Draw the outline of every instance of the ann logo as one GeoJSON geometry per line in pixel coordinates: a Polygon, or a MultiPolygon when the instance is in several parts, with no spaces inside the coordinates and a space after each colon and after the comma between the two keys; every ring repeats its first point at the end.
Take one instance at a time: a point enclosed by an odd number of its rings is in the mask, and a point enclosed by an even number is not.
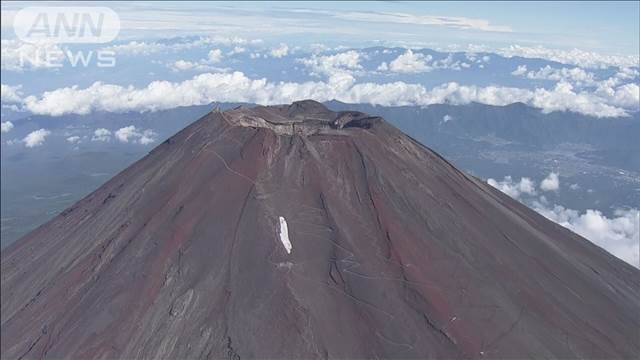
{"type": "Polygon", "coordinates": [[[27,37],[34,38],[40,38],[44,39],[53,37],[56,38],[64,37],[66,38],[83,37],[89,36],[98,37],[102,34],[102,27],[104,23],[104,13],[93,14],[89,13],[71,13],[61,12],[52,14],[48,12],[40,12],[34,20],[33,24],[26,34],[27,37]],[[51,20],[50,16],[55,16],[51,20]],[[97,14],[97,20],[95,17],[97,14]]]}
{"type": "Polygon", "coordinates": [[[104,7],[25,7],[18,12],[14,19],[14,29],[17,37],[26,42],[33,43],[45,42],[52,43],[106,43],[115,39],[120,29],[120,20],[118,15],[111,9],[104,7]]]}

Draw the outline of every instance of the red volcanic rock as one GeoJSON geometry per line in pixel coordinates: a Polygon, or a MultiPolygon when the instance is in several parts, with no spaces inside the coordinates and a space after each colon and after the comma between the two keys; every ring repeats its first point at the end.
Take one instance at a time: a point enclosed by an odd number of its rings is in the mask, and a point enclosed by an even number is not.
{"type": "Polygon", "coordinates": [[[615,359],[636,357],[640,352],[640,272],[581,237],[553,223],[481,181],[467,175],[381,119],[354,112],[334,113],[312,100],[285,106],[246,108],[210,113],[154,149],[150,154],[47,223],[8,247],[1,256],[1,358],[267,358],[276,359],[341,358],[582,358],[615,359]]]}

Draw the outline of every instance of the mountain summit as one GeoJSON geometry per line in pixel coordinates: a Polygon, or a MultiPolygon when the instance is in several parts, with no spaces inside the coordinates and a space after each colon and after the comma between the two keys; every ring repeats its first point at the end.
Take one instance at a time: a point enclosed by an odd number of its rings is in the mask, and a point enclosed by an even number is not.
{"type": "Polygon", "coordinates": [[[551,222],[483,182],[465,174],[382,119],[357,112],[333,112],[313,100],[286,105],[214,111],[178,133],[85,198],[7,248],[1,256],[1,326],[2,358],[279,358],[633,358],[640,352],[640,272],[579,236],[551,222]]]}

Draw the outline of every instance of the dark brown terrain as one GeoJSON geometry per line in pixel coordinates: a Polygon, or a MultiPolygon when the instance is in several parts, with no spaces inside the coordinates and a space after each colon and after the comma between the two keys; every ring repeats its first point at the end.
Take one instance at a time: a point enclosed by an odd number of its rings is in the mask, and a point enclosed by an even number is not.
{"type": "Polygon", "coordinates": [[[621,359],[640,355],[640,271],[577,235],[548,220],[477,179],[460,172],[435,153],[378,118],[355,112],[333,113],[314,101],[305,101],[286,106],[246,108],[210,113],[154,149],[150,154],[47,223],[8,247],[1,255],[1,354],[3,359],[32,358],[168,358],[259,358],[282,359],[333,358],[485,358],[489,359],[558,358],[621,359]],[[282,217],[289,231],[290,253],[280,222],[282,217]]]}

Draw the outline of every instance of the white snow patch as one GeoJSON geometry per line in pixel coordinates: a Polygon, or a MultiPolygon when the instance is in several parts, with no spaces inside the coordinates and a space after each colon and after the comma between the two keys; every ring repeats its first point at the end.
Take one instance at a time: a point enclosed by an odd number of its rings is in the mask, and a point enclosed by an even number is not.
{"type": "Polygon", "coordinates": [[[278,269],[287,268],[285,269],[291,270],[291,269],[294,264],[292,262],[288,261],[286,262],[280,262],[276,265],[278,269]]]}
{"type": "Polygon", "coordinates": [[[289,238],[288,231],[288,226],[285,218],[281,216],[279,218],[280,227],[280,231],[279,233],[280,239],[288,254],[290,254],[291,253],[292,245],[289,238]]]}

